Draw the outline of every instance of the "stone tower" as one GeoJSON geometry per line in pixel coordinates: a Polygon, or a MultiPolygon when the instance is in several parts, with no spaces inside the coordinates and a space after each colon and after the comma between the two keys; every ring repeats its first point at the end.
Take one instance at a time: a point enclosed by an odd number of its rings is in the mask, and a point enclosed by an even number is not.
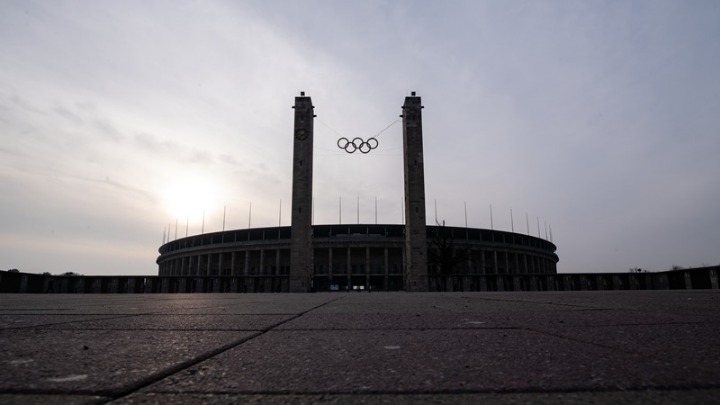
{"type": "Polygon", "coordinates": [[[406,97],[403,107],[403,147],[404,169],[405,204],[405,261],[404,274],[405,290],[409,292],[419,292],[428,291],[427,239],[426,228],[423,146],[422,134],[421,99],[412,92],[410,97],[406,97]]]}
{"type": "Polygon", "coordinates": [[[313,273],[312,224],[312,189],[313,167],[313,130],[314,108],[310,97],[306,97],[304,92],[301,92],[299,97],[295,97],[294,114],[294,134],[292,200],[290,262],[290,269],[289,292],[306,292],[311,290],[311,278],[313,273]]]}

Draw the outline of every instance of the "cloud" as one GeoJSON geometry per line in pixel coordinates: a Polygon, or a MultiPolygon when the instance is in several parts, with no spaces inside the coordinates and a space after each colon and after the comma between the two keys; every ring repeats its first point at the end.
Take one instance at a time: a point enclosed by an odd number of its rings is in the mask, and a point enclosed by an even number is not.
{"type": "Polygon", "coordinates": [[[219,158],[223,163],[233,166],[241,166],[241,163],[234,158],[233,156],[226,154],[221,154],[220,153],[219,158]]]}
{"type": "MultiPolygon", "coordinates": [[[[438,199],[439,216],[454,225],[463,224],[465,201],[471,226],[489,226],[489,204],[494,206],[496,227],[509,228],[510,207],[524,230],[524,213],[552,226],[559,248],[561,271],[622,271],[635,266],[654,269],[716,260],[707,240],[717,240],[717,206],[720,202],[718,117],[715,111],[720,92],[717,46],[719,9],[711,2],[566,3],[452,2],[230,2],[177,3],[157,2],[0,3],[0,188],[3,192],[0,219],[18,233],[34,217],[17,213],[27,209],[52,213],[34,220],[78,237],[123,242],[139,235],[153,245],[169,217],[161,205],[167,186],[196,176],[214,184],[236,225],[246,226],[248,202],[253,201],[253,224],[275,224],[279,199],[289,206],[292,166],[292,101],[300,90],[308,92],[316,106],[314,191],[318,221],[337,222],[339,197],[348,216],[359,195],[361,216],[374,221],[374,196],[378,196],[380,221],[400,222],[402,192],[402,134],[398,124],[381,134],[379,149],[368,155],[348,155],[336,148],[337,137],[370,137],[398,117],[403,97],[416,90],[423,97],[426,185],[429,213],[438,199]]],[[[46,226],[34,225],[35,232],[46,232],[46,226]]],[[[218,208],[207,215],[217,222],[218,208]]]]}
{"type": "Polygon", "coordinates": [[[153,154],[170,155],[174,155],[181,154],[185,148],[175,142],[168,140],[158,140],[154,135],[147,133],[137,133],[134,137],[134,141],[136,145],[145,151],[153,154]]]}

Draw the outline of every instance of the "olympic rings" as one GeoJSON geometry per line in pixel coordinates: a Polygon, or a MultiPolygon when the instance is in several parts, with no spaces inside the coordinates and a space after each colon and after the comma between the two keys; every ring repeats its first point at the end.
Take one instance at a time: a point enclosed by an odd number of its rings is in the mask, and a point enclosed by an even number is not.
{"type": "Polygon", "coordinates": [[[361,153],[366,154],[378,147],[379,142],[375,137],[371,137],[366,141],[359,137],[355,138],[351,141],[344,137],[338,139],[337,144],[338,148],[342,149],[351,154],[359,150],[361,153]]]}

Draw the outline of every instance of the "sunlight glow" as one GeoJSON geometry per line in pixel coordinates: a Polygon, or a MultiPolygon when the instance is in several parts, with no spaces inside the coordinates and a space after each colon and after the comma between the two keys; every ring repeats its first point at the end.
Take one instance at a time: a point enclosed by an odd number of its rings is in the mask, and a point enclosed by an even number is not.
{"type": "Polygon", "coordinates": [[[217,188],[208,180],[197,178],[188,178],[183,181],[173,185],[165,191],[164,195],[165,205],[168,213],[172,218],[181,219],[185,219],[191,222],[197,222],[202,219],[203,213],[215,208],[217,197],[217,188]]]}

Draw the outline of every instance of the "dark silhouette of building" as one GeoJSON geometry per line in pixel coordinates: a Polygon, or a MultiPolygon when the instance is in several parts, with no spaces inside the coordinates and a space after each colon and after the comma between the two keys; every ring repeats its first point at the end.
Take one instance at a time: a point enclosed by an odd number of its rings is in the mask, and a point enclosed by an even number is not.
{"type": "MultiPolygon", "coordinates": [[[[186,237],[166,243],[160,249],[160,256],[157,260],[160,276],[224,276],[241,277],[246,285],[243,291],[256,290],[259,282],[265,291],[289,291],[292,280],[291,227],[284,226],[216,232],[186,237]]],[[[452,288],[456,290],[470,289],[483,278],[496,275],[539,275],[556,274],[557,257],[554,243],[536,237],[505,231],[458,227],[426,226],[427,253],[431,258],[443,255],[442,249],[447,249],[460,260],[448,265],[439,261],[430,260],[425,277],[427,284],[426,290],[434,291],[452,288]],[[446,286],[441,280],[449,276],[462,286],[446,286]]],[[[405,290],[405,226],[397,224],[377,225],[312,225],[312,246],[313,266],[309,282],[314,291],[334,289],[371,288],[378,290],[405,290]]]]}
{"type": "Polygon", "coordinates": [[[472,284],[485,275],[556,274],[556,247],[551,242],[530,236],[501,231],[426,225],[422,117],[421,98],[414,92],[406,98],[402,107],[405,225],[312,225],[313,124],[315,116],[311,99],[302,91],[294,106],[292,210],[290,227],[263,228],[225,231],[182,238],[162,245],[158,262],[160,276],[242,276],[247,288],[257,289],[259,284],[271,291],[305,292],[315,290],[360,289],[406,290],[422,292],[458,288],[447,284],[447,277],[452,277],[452,283],[472,284]]]}

